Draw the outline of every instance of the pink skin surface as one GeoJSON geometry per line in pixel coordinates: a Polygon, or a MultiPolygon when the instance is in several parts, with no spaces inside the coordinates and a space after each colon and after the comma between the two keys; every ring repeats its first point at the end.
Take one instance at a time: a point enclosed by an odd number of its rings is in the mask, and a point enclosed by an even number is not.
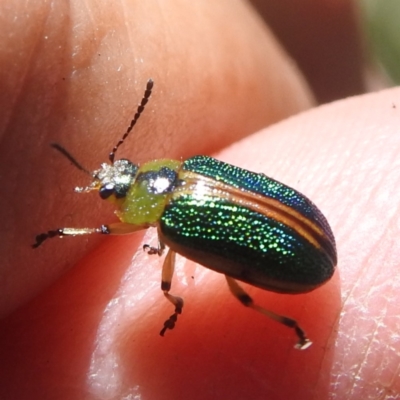
{"type": "MultiPolygon", "coordinates": [[[[0,104],[2,212],[0,360],[0,395],[1,399],[274,399],[388,399],[400,396],[400,312],[399,238],[400,170],[400,89],[392,89],[313,108],[311,91],[291,60],[247,4],[239,1],[166,3],[132,1],[128,3],[108,3],[99,8],[96,3],[61,3],[20,5],[16,2],[2,2],[0,15],[6,16],[0,36],[1,79],[0,104]],[[185,307],[176,327],[162,338],[157,334],[173,309],[159,290],[161,259],[142,253],[143,243],[157,244],[154,230],[129,236],[52,239],[34,252],[29,246],[37,233],[61,226],[93,226],[114,221],[111,205],[101,201],[96,193],[76,195],[72,188],[86,185],[90,179],[48,146],[53,142],[61,143],[87,168],[96,169],[127,127],[149,77],[155,79],[154,93],[133,135],[117,155],[137,162],[163,157],[179,159],[203,153],[283,181],[311,198],[327,217],[337,238],[339,261],[337,272],[329,283],[309,294],[293,296],[276,294],[245,286],[260,305],[297,319],[315,344],[302,353],[293,349],[296,339],[292,331],[241,306],[229,293],[222,276],[178,257],[172,292],[185,298],[185,307]]],[[[341,85],[340,80],[326,86],[341,85]]]]}

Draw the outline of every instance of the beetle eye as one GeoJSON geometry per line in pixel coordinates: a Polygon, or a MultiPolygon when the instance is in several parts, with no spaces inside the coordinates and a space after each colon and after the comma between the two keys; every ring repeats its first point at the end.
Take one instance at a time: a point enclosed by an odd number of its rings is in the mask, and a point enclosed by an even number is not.
{"type": "Polygon", "coordinates": [[[110,183],[108,183],[100,188],[99,190],[99,194],[102,199],[106,199],[111,196],[114,192],[114,185],[110,183]]]}
{"type": "Polygon", "coordinates": [[[130,186],[128,185],[120,184],[116,184],[114,190],[113,189],[116,198],[118,199],[123,198],[125,197],[130,186]]]}

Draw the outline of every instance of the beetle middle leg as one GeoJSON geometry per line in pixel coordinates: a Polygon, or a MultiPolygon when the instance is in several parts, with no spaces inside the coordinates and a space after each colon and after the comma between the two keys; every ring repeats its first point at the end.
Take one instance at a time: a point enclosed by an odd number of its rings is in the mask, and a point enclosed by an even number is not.
{"type": "Polygon", "coordinates": [[[150,255],[154,255],[156,254],[160,256],[164,253],[165,247],[166,249],[165,244],[160,241],[159,242],[157,247],[151,246],[148,244],[144,244],[143,247],[143,251],[148,252],[146,253],[150,255]]]}
{"type": "Polygon", "coordinates": [[[230,277],[225,275],[229,288],[232,294],[244,305],[253,309],[282,324],[295,330],[296,333],[299,339],[298,343],[295,346],[296,349],[303,350],[309,347],[312,343],[308,338],[303,330],[301,329],[296,321],[287,317],[279,315],[256,304],[255,304],[253,300],[245,291],[234,279],[230,277]]]}
{"type": "Polygon", "coordinates": [[[165,297],[175,306],[175,312],[164,322],[164,326],[160,332],[160,336],[164,336],[166,330],[174,328],[177,321],[178,315],[182,313],[182,309],[184,304],[183,299],[177,296],[171,295],[169,292],[171,287],[171,283],[174,271],[175,263],[176,253],[170,249],[169,250],[165,258],[162,270],[162,277],[161,288],[163,292],[165,297]]]}

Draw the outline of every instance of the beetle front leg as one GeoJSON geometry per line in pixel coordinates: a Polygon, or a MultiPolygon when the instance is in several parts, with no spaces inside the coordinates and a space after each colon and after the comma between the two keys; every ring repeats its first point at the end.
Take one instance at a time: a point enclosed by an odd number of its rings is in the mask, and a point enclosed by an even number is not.
{"type": "Polygon", "coordinates": [[[234,279],[230,277],[225,275],[229,288],[231,292],[242,304],[255,310],[280,323],[295,330],[296,333],[299,338],[298,342],[295,346],[296,349],[303,350],[308,348],[312,343],[308,338],[305,333],[298,325],[297,321],[281,315],[275,313],[255,304],[253,300],[244,290],[234,279]]]}
{"type": "Polygon", "coordinates": [[[61,228],[42,233],[36,236],[36,242],[32,245],[33,249],[38,247],[46,240],[55,237],[71,236],[96,234],[119,235],[128,234],[132,233],[148,228],[148,225],[136,225],[120,222],[107,225],[102,225],[98,228],[61,228]]]}
{"type": "Polygon", "coordinates": [[[182,313],[182,309],[184,304],[183,299],[177,296],[174,296],[169,293],[170,288],[175,266],[176,253],[170,249],[169,250],[165,258],[162,270],[162,277],[161,288],[163,292],[165,297],[175,306],[175,312],[164,322],[164,326],[160,333],[163,337],[167,329],[173,329],[177,321],[178,315],[182,313]]]}

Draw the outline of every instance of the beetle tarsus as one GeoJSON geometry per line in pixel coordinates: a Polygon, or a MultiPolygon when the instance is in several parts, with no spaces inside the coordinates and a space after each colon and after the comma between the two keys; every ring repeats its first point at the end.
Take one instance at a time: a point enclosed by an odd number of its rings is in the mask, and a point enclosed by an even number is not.
{"type": "Polygon", "coordinates": [[[304,350],[311,346],[312,345],[312,341],[311,341],[307,338],[303,339],[305,340],[300,340],[294,347],[295,349],[300,350],[304,350]]]}
{"type": "Polygon", "coordinates": [[[33,243],[32,248],[37,248],[46,240],[50,238],[52,238],[56,236],[63,236],[63,230],[61,229],[57,229],[55,230],[51,230],[45,233],[38,234],[35,239],[36,240],[34,244],[33,243]]]}
{"type": "Polygon", "coordinates": [[[160,331],[160,335],[163,336],[167,330],[171,330],[175,327],[177,320],[178,316],[181,312],[183,310],[180,310],[176,309],[173,315],[170,316],[169,319],[164,322],[164,326],[162,330],[160,331]]]}
{"type": "Polygon", "coordinates": [[[144,244],[143,247],[143,251],[147,252],[148,255],[156,255],[156,254],[160,256],[162,255],[163,250],[161,247],[157,247],[151,246],[147,244],[144,244]]]}
{"type": "Polygon", "coordinates": [[[177,321],[178,315],[182,313],[184,303],[182,298],[170,294],[166,291],[163,292],[165,296],[171,303],[175,305],[175,309],[174,314],[171,315],[168,320],[165,321],[163,329],[160,331],[160,335],[163,337],[167,329],[172,330],[175,326],[177,321]]]}
{"type": "Polygon", "coordinates": [[[295,331],[299,338],[299,341],[294,347],[299,350],[304,350],[311,346],[312,344],[312,342],[308,338],[305,333],[296,323],[296,326],[294,327],[295,331]]]}
{"type": "Polygon", "coordinates": [[[305,333],[299,326],[297,322],[297,321],[287,317],[281,316],[280,315],[280,319],[276,319],[280,322],[286,326],[291,328],[294,329],[299,339],[298,343],[294,346],[296,349],[300,350],[304,350],[311,346],[313,344],[312,343],[305,333]]]}

